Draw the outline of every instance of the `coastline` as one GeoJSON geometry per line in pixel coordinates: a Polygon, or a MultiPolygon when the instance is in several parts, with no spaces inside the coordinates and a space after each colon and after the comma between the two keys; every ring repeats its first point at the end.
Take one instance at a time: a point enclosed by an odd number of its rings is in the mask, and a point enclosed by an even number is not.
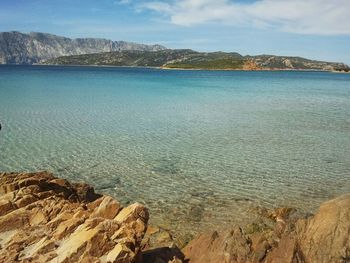
{"type": "MultiPolygon", "coordinates": [[[[78,67],[86,67],[109,68],[128,68],[132,69],[136,68],[145,69],[170,70],[179,71],[233,71],[252,72],[256,71],[257,72],[289,72],[287,71],[294,72],[319,72],[340,73],[346,73],[350,74],[350,72],[329,70],[311,69],[289,69],[273,68],[249,69],[219,68],[215,69],[209,68],[185,68],[167,67],[163,66],[159,67],[145,66],[126,66],[104,65],[97,65],[93,64],[89,65],[64,64],[63,64],[34,64],[25,66],[46,66],[50,67],[55,66],[78,67]]],[[[5,65],[20,65],[18,64],[2,64],[5,65]]]]}
{"type": "Polygon", "coordinates": [[[148,224],[149,213],[147,208],[137,203],[124,207],[116,200],[109,196],[96,193],[92,186],[82,183],[74,183],[58,178],[47,172],[38,172],[34,173],[0,173],[0,249],[1,253],[0,261],[43,262],[81,262],[168,263],[207,263],[233,262],[346,262],[350,257],[350,245],[347,241],[350,228],[350,193],[323,203],[315,215],[300,215],[296,209],[287,207],[270,210],[263,208],[258,209],[259,220],[244,226],[232,225],[218,226],[181,243],[174,241],[169,231],[148,224]]]}

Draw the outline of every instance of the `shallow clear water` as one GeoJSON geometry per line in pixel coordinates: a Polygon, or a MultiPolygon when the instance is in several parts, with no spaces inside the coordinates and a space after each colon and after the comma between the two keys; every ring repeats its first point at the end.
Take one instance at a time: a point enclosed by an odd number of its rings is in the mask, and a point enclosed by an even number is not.
{"type": "Polygon", "coordinates": [[[22,171],[49,170],[62,177],[77,181],[84,181],[94,185],[97,191],[111,194],[124,203],[140,201],[150,208],[153,223],[169,224],[174,228],[189,229],[199,229],[237,221],[248,216],[249,207],[260,205],[269,207],[284,206],[293,206],[305,211],[312,211],[323,201],[350,190],[350,75],[318,72],[275,72],[187,71],[123,68],[15,66],[0,66],[0,118],[3,128],[0,132],[0,171],[22,171]]]}

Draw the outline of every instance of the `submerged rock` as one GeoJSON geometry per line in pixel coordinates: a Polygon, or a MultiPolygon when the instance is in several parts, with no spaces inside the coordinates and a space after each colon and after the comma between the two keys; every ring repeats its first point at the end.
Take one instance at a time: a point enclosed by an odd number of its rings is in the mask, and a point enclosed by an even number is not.
{"type": "Polygon", "coordinates": [[[51,174],[43,171],[39,173],[0,173],[0,262],[126,262],[135,262],[140,251],[141,242],[147,228],[148,212],[146,208],[139,204],[134,204],[124,208],[115,200],[108,196],[96,194],[91,186],[84,184],[72,184],[65,180],[56,178],[51,174]]]}

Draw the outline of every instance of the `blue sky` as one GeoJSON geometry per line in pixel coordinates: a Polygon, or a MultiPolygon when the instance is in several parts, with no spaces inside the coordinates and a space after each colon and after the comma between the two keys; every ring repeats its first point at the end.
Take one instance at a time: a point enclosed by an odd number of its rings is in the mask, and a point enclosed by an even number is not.
{"type": "Polygon", "coordinates": [[[323,60],[344,62],[350,65],[350,0],[228,0],[171,0],[163,1],[123,0],[9,0],[0,0],[0,31],[10,31],[15,30],[23,32],[40,31],[71,37],[97,37],[146,43],[158,43],[171,48],[189,48],[202,51],[234,51],[244,54],[261,54],[294,55],[323,60]]]}

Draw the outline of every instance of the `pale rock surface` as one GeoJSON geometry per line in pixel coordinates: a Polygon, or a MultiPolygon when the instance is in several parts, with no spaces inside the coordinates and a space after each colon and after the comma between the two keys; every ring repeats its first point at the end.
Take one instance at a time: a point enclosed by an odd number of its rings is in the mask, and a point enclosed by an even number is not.
{"type": "Polygon", "coordinates": [[[86,54],[106,52],[130,50],[147,51],[153,51],[164,50],[166,47],[159,45],[148,45],[122,41],[114,41],[105,39],[93,38],[84,38],[72,39],[60,36],[44,33],[36,32],[32,32],[28,34],[15,31],[10,32],[0,32],[0,64],[29,64],[38,63],[50,59],[62,56],[86,54]]]}

